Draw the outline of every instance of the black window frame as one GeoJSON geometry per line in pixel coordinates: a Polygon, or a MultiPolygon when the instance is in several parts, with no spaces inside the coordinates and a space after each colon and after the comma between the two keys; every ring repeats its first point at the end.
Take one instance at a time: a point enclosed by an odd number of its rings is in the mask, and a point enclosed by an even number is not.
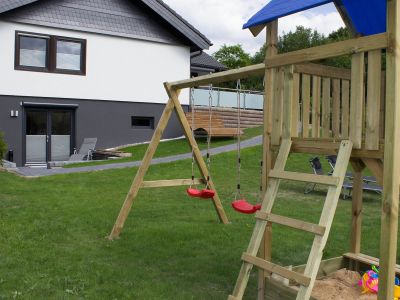
{"type": "Polygon", "coordinates": [[[87,41],[85,39],[81,39],[68,37],[28,32],[16,31],[15,34],[15,70],[30,71],[36,72],[55,73],[59,74],[80,75],[85,76],[86,74],[87,41]],[[34,37],[39,38],[43,38],[47,39],[46,62],[46,67],[42,67],[26,66],[20,64],[20,36],[34,37]],[[81,45],[80,70],[75,70],[61,69],[57,68],[57,41],[62,41],[80,43],[81,45]]]}
{"type": "Polygon", "coordinates": [[[131,127],[135,129],[150,129],[154,130],[154,124],[155,122],[154,117],[144,116],[131,116],[131,127]],[[149,121],[149,125],[142,126],[140,125],[134,125],[134,119],[142,121],[144,120],[149,121]]]}

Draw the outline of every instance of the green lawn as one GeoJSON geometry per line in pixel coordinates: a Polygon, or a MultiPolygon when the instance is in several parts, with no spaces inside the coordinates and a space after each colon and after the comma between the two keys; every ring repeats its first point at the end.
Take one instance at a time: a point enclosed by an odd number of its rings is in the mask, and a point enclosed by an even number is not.
{"type": "MultiPolygon", "coordinates": [[[[148,147],[148,144],[142,144],[138,145],[121,149],[120,150],[124,152],[131,153],[131,157],[123,158],[112,160],[100,161],[96,162],[80,163],[65,165],[64,168],[70,168],[87,166],[94,165],[116,163],[125,162],[142,160],[143,157],[148,147]]],[[[191,150],[186,139],[180,139],[178,140],[174,140],[161,142],[155,154],[155,157],[164,157],[179,154],[187,153],[191,151],[191,150]]],[[[249,128],[244,130],[244,133],[241,137],[242,140],[246,140],[262,134],[263,127],[256,127],[254,128],[249,128]]],[[[213,138],[211,147],[217,147],[226,145],[231,144],[236,142],[236,138],[213,138]]],[[[202,150],[207,149],[207,142],[206,138],[198,138],[197,141],[200,149],[202,150]]]]}
{"type": "MultiPolygon", "coordinates": [[[[146,190],[141,191],[119,240],[111,242],[104,238],[109,234],[136,170],[126,169],[53,176],[44,178],[26,179],[0,171],[0,299],[213,299],[226,299],[233,289],[240,267],[240,255],[247,247],[254,224],[254,217],[236,213],[229,207],[235,192],[235,152],[216,155],[213,160],[213,176],[231,224],[220,225],[210,202],[187,198],[184,187],[146,190]]],[[[317,222],[323,203],[324,196],[322,187],[310,195],[303,195],[304,184],[284,182],[274,212],[310,221],[317,222]]],[[[275,262],[285,265],[305,263],[311,243],[311,235],[276,226],[273,241],[273,257],[275,262]]],[[[351,202],[340,200],[338,209],[324,257],[335,257],[348,251],[351,214],[351,202]]],[[[379,240],[380,196],[368,192],[365,197],[362,251],[377,257],[379,240]]],[[[254,202],[257,197],[259,168],[260,146],[243,150],[242,184],[244,195],[254,202]]],[[[190,160],[152,166],[146,179],[169,179],[190,177],[190,160]]],[[[290,159],[288,170],[308,170],[308,155],[293,155],[290,159]]],[[[245,299],[256,299],[256,272],[253,271],[245,299]]]]}

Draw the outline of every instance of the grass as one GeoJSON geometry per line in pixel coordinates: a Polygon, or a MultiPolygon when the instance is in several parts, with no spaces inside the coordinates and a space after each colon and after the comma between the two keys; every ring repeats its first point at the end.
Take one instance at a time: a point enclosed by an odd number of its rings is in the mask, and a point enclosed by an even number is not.
{"type": "MultiPolygon", "coordinates": [[[[111,242],[105,238],[111,229],[136,170],[126,169],[53,176],[33,179],[25,179],[0,171],[0,299],[224,299],[232,292],[240,267],[240,255],[247,247],[254,224],[254,217],[235,213],[229,206],[235,194],[235,152],[216,155],[213,160],[213,176],[231,224],[219,225],[213,206],[206,201],[188,199],[183,188],[173,188],[142,190],[125,225],[121,239],[111,242]]],[[[320,187],[310,195],[303,195],[304,184],[284,182],[274,212],[314,222],[318,220],[324,201],[324,189],[320,187]]],[[[306,261],[311,243],[312,235],[276,226],[273,239],[273,261],[282,265],[301,264],[306,261]]],[[[364,253],[377,256],[379,251],[380,196],[366,192],[364,203],[364,213],[362,249],[364,253]]],[[[338,256],[348,251],[351,218],[351,202],[341,200],[323,258],[338,256]]],[[[243,149],[242,183],[244,195],[252,202],[257,201],[259,162],[262,147],[243,149]]],[[[190,160],[185,160],[151,167],[146,179],[152,180],[190,177],[190,160]]],[[[291,155],[288,170],[309,171],[307,155],[291,155]]],[[[250,280],[245,299],[256,299],[257,272],[253,272],[250,280]]]]}
{"type": "MultiPolygon", "coordinates": [[[[71,168],[96,165],[125,162],[142,160],[143,157],[148,147],[148,144],[142,144],[120,149],[120,150],[124,152],[131,153],[131,157],[122,158],[113,160],[98,161],[83,163],[77,163],[65,165],[64,168],[71,168]]],[[[180,139],[178,140],[174,140],[161,142],[155,154],[155,157],[163,157],[175,155],[180,154],[189,153],[191,150],[186,139],[180,139]]],[[[246,140],[262,134],[263,127],[256,127],[252,128],[244,129],[244,133],[241,137],[242,140],[246,140]]],[[[213,148],[231,144],[235,143],[237,139],[231,138],[212,138],[212,146],[213,148]]],[[[200,149],[202,150],[207,149],[207,143],[205,138],[198,138],[197,141],[200,149]]]]}

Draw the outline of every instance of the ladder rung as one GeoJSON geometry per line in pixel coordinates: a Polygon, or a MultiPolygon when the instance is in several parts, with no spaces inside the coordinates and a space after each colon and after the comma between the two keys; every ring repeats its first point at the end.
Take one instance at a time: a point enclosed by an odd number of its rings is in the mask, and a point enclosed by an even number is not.
{"type": "Polygon", "coordinates": [[[301,274],[287,269],[281,266],[272,263],[257,257],[255,257],[247,253],[243,253],[242,258],[242,260],[246,262],[254,265],[269,272],[277,274],[281,276],[290,280],[292,280],[303,286],[307,287],[310,283],[311,279],[301,274]]]}
{"type": "Polygon", "coordinates": [[[325,231],[325,227],[303,221],[290,218],[278,215],[270,214],[264,213],[266,212],[260,212],[260,211],[256,213],[256,218],[259,219],[267,221],[273,223],[286,226],[300,230],[316,234],[321,236],[324,235],[325,231]]]}
{"type": "Polygon", "coordinates": [[[301,173],[291,172],[285,171],[271,170],[269,174],[269,177],[278,179],[293,180],[293,181],[308,182],[318,184],[333,186],[337,186],[339,183],[339,177],[330,176],[324,175],[318,175],[305,173],[301,173]]]}

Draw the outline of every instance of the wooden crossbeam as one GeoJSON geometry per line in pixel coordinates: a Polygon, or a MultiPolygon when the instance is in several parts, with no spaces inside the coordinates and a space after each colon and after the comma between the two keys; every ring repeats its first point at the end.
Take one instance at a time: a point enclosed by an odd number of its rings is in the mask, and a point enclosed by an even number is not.
{"type": "Polygon", "coordinates": [[[141,188],[145,188],[164,187],[185,186],[201,184],[205,184],[207,182],[203,179],[201,178],[197,178],[192,181],[192,179],[180,179],[166,180],[148,181],[144,181],[141,186],[141,188]]]}
{"type": "Polygon", "coordinates": [[[289,180],[303,182],[307,182],[331,186],[337,186],[339,182],[339,178],[333,176],[319,175],[303,173],[290,172],[286,171],[271,170],[270,174],[269,172],[269,177],[273,178],[289,180]]]}
{"type": "Polygon", "coordinates": [[[290,227],[296,229],[312,233],[319,235],[323,235],[325,232],[325,227],[303,221],[290,218],[278,215],[272,214],[268,214],[260,211],[256,213],[256,218],[258,219],[267,221],[273,223],[290,227]]]}
{"type": "Polygon", "coordinates": [[[306,287],[309,286],[311,279],[299,273],[290,270],[281,266],[272,263],[267,261],[251,255],[247,253],[243,253],[242,258],[243,261],[247,262],[272,273],[274,273],[283,277],[294,281],[301,285],[306,287]]]}

